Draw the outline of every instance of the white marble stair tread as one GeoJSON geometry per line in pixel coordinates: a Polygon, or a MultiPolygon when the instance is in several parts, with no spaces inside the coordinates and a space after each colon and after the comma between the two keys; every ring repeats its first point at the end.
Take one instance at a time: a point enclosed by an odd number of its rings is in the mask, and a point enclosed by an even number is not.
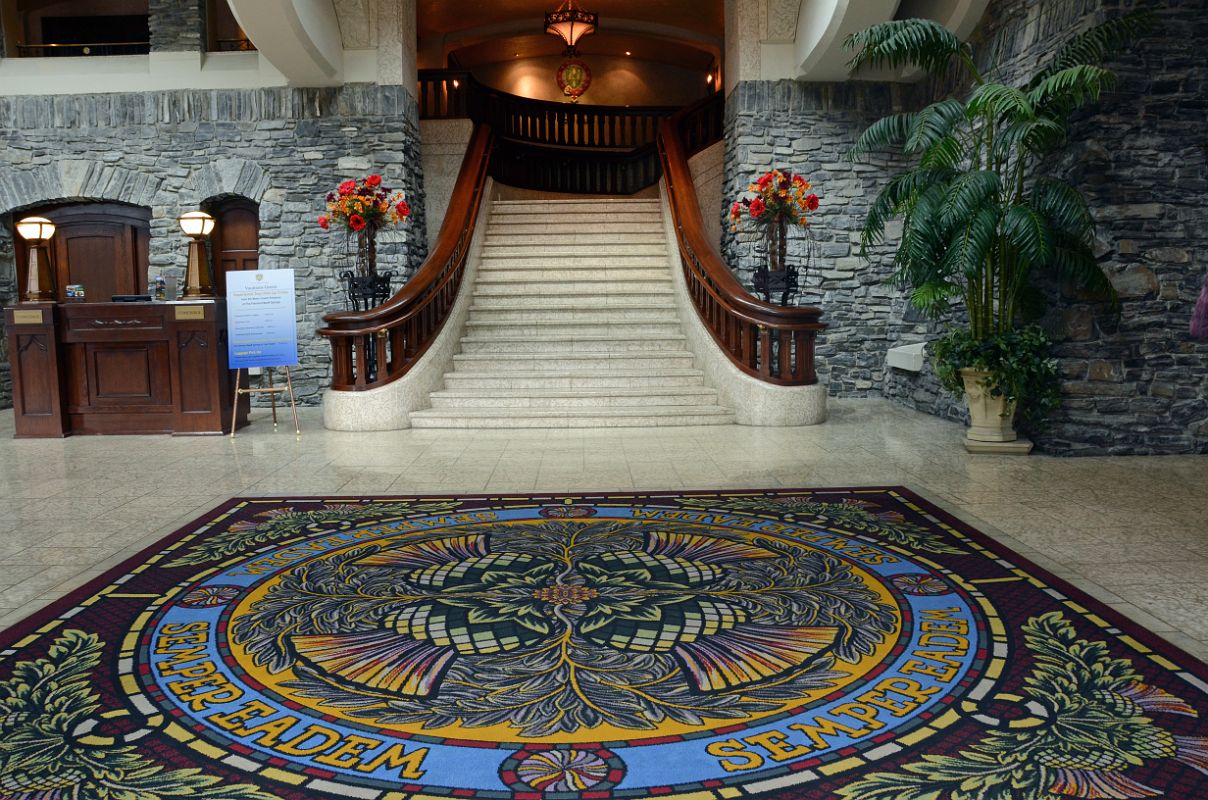
{"type": "Polygon", "coordinates": [[[578,291],[563,291],[557,286],[548,287],[548,291],[542,294],[522,296],[507,292],[508,285],[498,283],[492,292],[473,292],[473,302],[476,307],[487,309],[506,307],[521,309],[539,309],[551,307],[566,308],[588,307],[596,309],[603,307],[623,309],[639,307],[653,299],[662,297],[674,298],[673,289],[664,287],[625,292],[611,291],[605,294],[588,294],[578,291]]]}
{"type": "Polygon", "coordinates": [[[466,428],[551,427],[640,427],[714,425],[733,424],[734,411],[720,406],[698,406],[686,408],[681,406],[634,406],[602,409],[427,409],[413,412],[409,415],[414,428],[466,428]]]}
{"type": "Polygon", "coordinates": [[[716,390],[702,386],[653,386],[628,388],[610,387],[606,388],[498,389],[446,389],[433,392],[430,397],[434,408],[610,408],[640,406],[702,406],[717,405],[718,399],[716,390]]]}
{"type": "Polygon", "coordinates": [[[670,367],[656,371],[649,369],[603,369],[587,374],[569,373],[565,370],[534,370],[519,374],[512,372],[460,369],[447,373],[444,379],[446,389],[581,389],[634,388],[648,386],[704,386],[704,373],[698,369],[670,367]]]}
{"type": "MultiPolygon", "coordinates": [[[[551,233],[550,220],[516,221],[506,217],[501,219],[491,218],[487,228],[487,236],[504,235],[566,235],[559,233],[551,233]]],[[[632,220],[616,221],[593,221],[589,231],[594,234],[658,234],[662,231],[661,221],[654,222],[642,221],[636,218],[632,220]]]]}
{"type": "Polygon", "coordinates": [[[470,365],[479,370],[487,370],[500,374],[530,374],[533,370],[548,369],[554,364],[565,372],[576,370],[587,372],[596,372],[613,368],[630,369],[660,370],[668,367],[693,368],[695,361],[694,355],[686,350],[652,350],[646,351],[581,352],[554,354],[532,352],[522,353],[459,353],[453,357],[455,371],[470,365]]]}

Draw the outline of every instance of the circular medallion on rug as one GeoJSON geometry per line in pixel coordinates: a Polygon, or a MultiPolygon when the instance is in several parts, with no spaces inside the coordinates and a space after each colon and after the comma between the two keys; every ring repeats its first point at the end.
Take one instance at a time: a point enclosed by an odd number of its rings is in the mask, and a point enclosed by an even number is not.
{"type": "Polygon", "coordinates": [[[389,797],[392,791],[454,797],[641,797],[713,790],[758,792],[804,784],[893,755],[952,724],[955,702],[987,695],[1002,667],[1001,624],[972,586],[928,558],[874,538],[738,511],[680,510],[640,502],[513,506],[471,513],[430,515],[324,531],[236,556],[193,577],[140,619],[130,672],[139,681],[140,701],[170,715],[226,764],[279,780],[359,797],[389,797]]]}

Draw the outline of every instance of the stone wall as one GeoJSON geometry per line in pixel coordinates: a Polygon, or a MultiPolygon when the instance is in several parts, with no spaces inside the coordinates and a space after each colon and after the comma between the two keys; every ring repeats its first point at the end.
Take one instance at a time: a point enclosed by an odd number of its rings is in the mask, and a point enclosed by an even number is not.
{"type": "MultiPolygon", "coordinates": [[[[214,197],[239,194],[260,203],[261,267],[296,269],[301,368],[293,374],[302,402],[317,403],[330,378],[330,346],[314,333],[324,313],[344,306],[336,272],[347,267],[348,252],[341,234],[319,230],[314,218],[323,210],[323,195],[343,179],[380,171],[387,186],[404,190],[415,212],[400,234],[383,235],[378,244],[380,269],[415,269],[426,254],[424,200],[419,153],[417,110],[413,97],[400,86],[348,85],[341,88],[234,90],[44,97],[0,97],[0,215],[49,202],[85,199],[117,200],[151,207],[150,274],[174,272],[182,279],[187,252],[174,217],[214,197]]],[[[0,288],[12,284],[14,272],[10,231],[7,226],[0,234],[0,288]]]]}
{"type": "MultiPolygon", "coordinates": [[[[1208,34],[1208,4],[1201,0],[1155,4],[1160,27],[1111,65],[1120,79],[1115,90],[1075,122],[1070,144],[1042,170],[1080,186],[1098,223],[1096,253],[1120,295],[1119,312],[1054,292],[1054,305],[1043,322],[1058,341],[1057,351],[1064,380],[1064,402],[1036,443],[1042,451],[1069,454],[1208,452],[1208,344],[1189,338],[1189,319],[1208,264],[1208,131],[1203,123],[1208,116],[1208,56],[1199,44],[1208,34]]],[[[980,65],[998,80],[1020,84],[1068,37],[1134,4],[1092,0],[1064,3],[1012,0],[993,4],[974,38],[980,65]]],[[[911,378],[902,375],[886,386],[886,394],[908,405],[949,416],[960,414],[938,391],[933,375],[911,378]]]]}
{"type": "MultiPolygon", "coordinates": [[[[890,248],[878,248],[872,264],[859,257],[859,234],[869,205],[887,178],[892,158],[878,157],[862,164],[850,164],[843,157],[864,127],[879,117],[900,109],[903,94],[910,96],[911,88],[860,83],[810,84],[785,80],[740,82],[726,100],[724,199],[733,203],[761,173],[777,166],[801,173],[812,182],[822,201],[810,227],[818,256],[804,276],[795,304],[821,306],[828,329],[818,338],[817,361],[819,380],[828,384],[832,396],[877,396],[883,383],[885,351],[901,337],[904,300],[900,292],[887,284],[890,248]]],[[[722,255],[748,287],[758,263],[767,256],[760,235],[748,221],[734,234],[726,225],[722,231],[722,255]]],[[[802,263],[804,240],[790,241],[789,259],[802,263]]]]}
{"type": "MultiPolygon", "coordinates": [[[[1208,129],[1203,122],[1208,113],[1208,55],[1196,43],[1208,36],[1208,8],[1203,0],[1169,0],[1156,10],[1161,27],[1112,65],[1120,77],[1118,88],[1077,121],[1070,145],[1042,171],[1066,177],[1084,190],[1099,224],[1096,252],[1122,298],[1119,313],[1081,299],[1057,296],[1044,323],[1057,339],[1066,400],[1036,444],[1045,452],[1069,454],[1208,452],[1208,344],[1189,339],[1189,318],[1208,263],[1208,129]]],[[[812,177],[823,202],[813,229],[821,247],[821,265],[807,278],[799,303],[820,303],[831,327],[819,345],[819,373],[836,395],[883,395],[910,407],[956,420],[965,417],[960,401],[942,392],[929,366],[920,375],[884,369],[884,350],[899,343],[936,338],[945,324],[914,319],[900,291],[885,284],[893,248],[882,248],[868,263],[858,257],[856,240],[868,205],[886,175],[886,162],[849,166],[841,157],[865,124],[900,106],[917,108],[952,87],[898,87],[744,82],[727,99],[726,197],[732,199],[758,174],[774,164],[800,170],[812,177]]],[[[1009,82],[1025,82],[1040,61],[1070,35],[1135,4],[1110,0],[1001,0],[993,3],[973,38],[982,67],[1001,65],[990,75],[1009,82]]],[[[724,255],[746,282],[761,255],[752,233],[724,234],[724,255]]]]}
{"type": "Polygon", "coordinates": [[[206,47],[205,20],[206,16],[205,0],[149,0],[150,48],[152,52],[191,51],[204,51],[206,47]]]}

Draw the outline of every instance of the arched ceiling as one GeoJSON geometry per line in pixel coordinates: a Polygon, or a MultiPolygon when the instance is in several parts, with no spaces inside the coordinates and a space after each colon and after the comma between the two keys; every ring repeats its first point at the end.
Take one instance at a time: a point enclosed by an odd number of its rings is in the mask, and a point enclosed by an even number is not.
{"type": "MultiPolygon", "coordinates": [[[[530,58],[560,54],[563,46],[559,39],[543,32],[543,14],[558,7],[560,0],[416,0],[416,19],[422,67],[441,67],[450,56],[463,68],[520,58],[530,58]]],[[[705,71],[720,55],[724,33],[723,0],[581,0],[580,7],[599,13],[599,31],[580,40],[579,49],[583,54],[622,56],[629,50],[633,57],[705,71]]]]}

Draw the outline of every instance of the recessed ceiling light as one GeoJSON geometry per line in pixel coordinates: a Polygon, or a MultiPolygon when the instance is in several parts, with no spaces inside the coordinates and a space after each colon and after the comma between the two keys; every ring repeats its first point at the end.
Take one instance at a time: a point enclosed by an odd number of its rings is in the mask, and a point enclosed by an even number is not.
{"type": "Polygon", "coordinates": [[[713,80],[713,76],[711,73],[705,76],[705,82],[711,84],[713,80]]]}
{"type": "Polygon", "coordinates": [[[519,52],[515,52],[517,53],[514,53],[514,57],[520,57],[520,53],[519,52]]]}
{"type": "Polygon", "coordinates": [[[631,51],[626,50],[625,53],[626,56],[630,56],[632,55],[631,51]]]}

